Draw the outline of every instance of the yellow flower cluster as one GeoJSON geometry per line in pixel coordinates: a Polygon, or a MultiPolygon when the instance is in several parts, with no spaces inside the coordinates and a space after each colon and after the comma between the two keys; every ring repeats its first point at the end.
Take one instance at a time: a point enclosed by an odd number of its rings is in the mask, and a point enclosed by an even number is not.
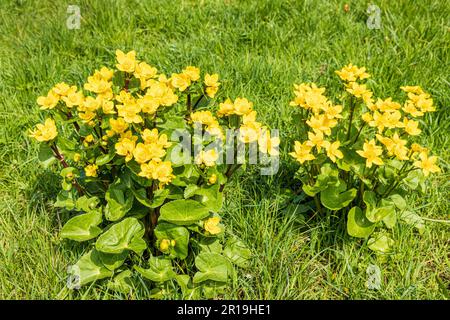
{"type": "Polygon", "coordinates": [[[37,124],[35,129],[30,131],[29,136],[35,139],[40,142],[49,141],[55,139],[58,133],[57,130],[54,120],[47,118],[44,123],[45,124],[37,124]]]}
{"type": "MultiPolygon", "coordinates": [[[[175,88],[182,92],[189,88],[191,84],[197,82],[200,78],[200,69],[196,67],[192,66],[188,66],[179,74],[175,73],[171,75],[170,84],[175,88]]],[[[218,74],[206,74],[204,78],[204,90],[207,96],[214,98],[217,92],[220,85],[219,78],[218,74]]]]}
{"type": "MultiPolygon", "coordinates": [[[[419,122],[413,118],[422,116],[427,112],[435,111],[431,97],[418,86],[407,86],[400,88],[407,93],[408,98],[403,106],[390,98],[373,100],[373,94],[365,85],[356,82],[370,77],[365,68],[360,68],[350,64],[335,72],[343,80],[347,92],[351,94],[352,99],[360,99],[364,103],[368,110],[361,114],[362,124],[361,130],[365,125],[378,130],[374,138],[367,139],[360,150],[355,151],[362,157],[366,159],[366,167],[370,168],[374,164],[379,166],[384,164],[387,159],[408,160],[413,160],[414,167],[421,169],[425,176],[440,171],[437,165],[437,156],[429,157],[427,149],[415,143],[408,148],[408,140],[403,138],[405,134],[411,136],[416,136],[420,134],[419,122]],[[377,141],[382,144],[377,146],[377,141]]],[[[304,142],[295,141],[294,151],[289,154],[302,164],[307,161],[316,160],[316,155],[312,153],[313,147],[319,154],[323,148],[332,162],[343,158],[343,154],[339,149],[341,143],[338,141],[332,142],[325,139],[326,136],[331,136],[333,128],[338,125],[338,120],[342,118],[342,106],[332,104],[324,95],[325,89],[318,87],[314,84],[294,85],[295,98],[289,105],[302,108],[311,113],[311,117],[305,123],[313,130],[308,133],[308,140],[304,142]]],[[[350,110],[350,121],[354,110],[350,110]]]]}
{"type": "Polygon", "coordinates": [[[171,144],[165,134],[159,134],[157,129],[145,129],[141,132],[140,137],[132,134],[132,131],[125,131],[128,125],[120,120],[110,119],[111,129],[121,135],[120,137],[115,145],[116,153],[125,157],[126,162],[130,161],[133,159],[140,165],[141,169],[140,176],[150,179],[159,180],[161,184],[167,184],[175,177],[172,173],[172,166],[170,161],[164,161],[160,160],[166,155],[166,150],[171,144]],[[136,142],[140,139],[143,142],[136,142]]]}
{"type": "Polygon", "coordinates": [[[337,126],[338,120],[342,118],[341,114],[343,109],[341,105],[334,105],[324,94],[326,88],[320,88],[313,84],[304,84],[294,85],[294,90],[295,98],[289,105],[299,107],[304,109],[311,113],[311,117],[305,123],[313,130],[308,133],[308,140],[304,142],[295,141],[294,151],[289,154],[302,164],[306,161],[314,160],[316,157],[312,152],[314,147],[317,153],[320,153],[323,149],[326,153],[329,159],[334,163],[338,159],[343,159],[343,154],[339,149],[340,145],[340,141],[334,141],[326,140],[326,136],[331,136],[333,128],[337,126]]]}

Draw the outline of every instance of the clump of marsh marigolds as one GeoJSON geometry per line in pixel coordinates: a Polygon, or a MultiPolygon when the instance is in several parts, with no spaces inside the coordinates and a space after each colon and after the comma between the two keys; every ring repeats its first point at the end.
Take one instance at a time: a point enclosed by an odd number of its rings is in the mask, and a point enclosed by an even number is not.
{"type": "Polygon", "coordinates": [[[432,156],[430,150],[416,142],[417,137],[421,132],[419,121],[426,113],[435,111],[432,98],[418,86],[408,86],[400,87],[407,99],[403,103],[395,101],[390,97],[384,99],[376,98],[365,82],[370,76],[365,69],[350,64],[336,72],[344,84],[345,92],[342,96],[341,104],[334,104],[325,94],[325,89],[312,84],[294,85],[295,99],[289,104],[299,110],[307,128],[302,141],[295,141],[294,150],[290,154],[301,166],[297,174],[303,184],[302,189],[309,196],[314,198],[316,212],[332,211],[347,217],[347,230],[350,236],[368,238],[368,247],[379,253],[388,253],[392,247],[393,241],[389,231],[395,226],[398,218],[413,224],[421,231],[424,223],[419,216],[411,212],[403,196],[410,190],[424,189],[424,179],[431,174],[440,172],[436,156],[432,156]]]}
{"type": "Polygon", "coordinates": [[[216,107],[216,96],[221,85],[218,74],[201,74],[198,67],[189,66],[180,72],[167,76],[145,62],[137,60],[135,51],[125,53],[117,49],[115,68],[102,67],[90,76],[82,88],[61,82],[57,84],[44,96],[38,98],[37,102],[46,114],[46,120],[30,131],[29,135],[41,143],[39,158],[47,167],[56,160],[60,163],[62,188],[54,205],[68,211],[72,216],[62,228],[61,237],[77,241],[91,241],[89,249],[72,268],[72,287],[107,278],[110,289],[131,294],[137,285],[136,272],[149,281],[152,297],[163,297],[177,292],[184,297],[212,296],[224,290],[229,282],[235,278],[234,266],[246,267],[251,253],[242,242],[235,238],[226,239],[220,214],[223,187],[240,165],[221,161],[221,151],[229,138],[225,129],[240,129],[237,138],[242,144],[257,143],[261,153],[277,154],[278,139],[271,137],[267,128],[257,121],[252,103],[245,98],[227,99],[216,107]],[[179,149],[180,137],[184,139],[184,148],[179,149]]]}

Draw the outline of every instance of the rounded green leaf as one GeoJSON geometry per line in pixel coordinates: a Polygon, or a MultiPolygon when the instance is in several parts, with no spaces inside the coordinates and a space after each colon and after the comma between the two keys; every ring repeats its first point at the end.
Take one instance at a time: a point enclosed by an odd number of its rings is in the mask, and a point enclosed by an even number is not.
{"type": "Polygon", "coordinates": [[[75,283],[81,286],[93,281],[105,278],[111,277],[113,274],[113,272],[104,267],[99,258],[98,254],[95,250],[91,250],[91,251],[81,257],[79,261],[75,265],[70,268],[70,271],[75,278],[75,283]]]}
{"type": "Polygon", "coordinates": [[[131,208],[133,204],[133,199],[134,199],[132,190],[128,189],[124,190],[124,186],[116,183],[110,185],[106,193],[105,194],[105,198],[107,202],[107,205],[105,209],[105,218],[111,221],[116,221],[121,219],[131,208]]]}
{"type": "Polygon", "coordinates": [[[185,227],[172,224],[168,223],[161,222],[157,226],[154,231],[156,238],[160,240],[166,239],[175,241],[175,246],[171,247],[170,254],[173,257],[177,257],[181,259],[185,259],[187,257],[188,253],[189,235],[189,231],[185,227]]]}
{"type": "Polygon", "coordinates": [[[372,250],[379,253],[386,253],[390,251],[393,244],[394,244],[394,240],[392,239],[387,235],[383,233],[379,234],[375,237],[369,239],[368,243],[368,247],[372,250]]]}
{"type": "Polygon", "coordinates": [[[366,210],[366,214],[365,214],[368,220],[374,223],[378,222],[384,219],[386,216],[395,214],[395,206],[389,202],[384,200],[382,200],[379,207],[372,208],[371,210],[366,210]]]}
{"type": "Polygon", "coordinates": [[[251,256],[251,252],[249,248],[241,241],[236,239],[230,239],[227,243],[224,249],[224,255],[233,263],[239,267],[244,268],[248,267],[251,256]]]}
{"type": "Polygon", "coordinates": [[[354,207],[349,210],[347,221],[347,231],[350,236],[362,238],[366,238],[373,232],[375,228],[375,224],[371,223],[365,216],[361,209],[358,207],[354,207]]]}
{"type": "Polygon", "coordinates": [[[113,271],[123,265],[123,264],[128,256],[129,252],[128,250],[124,250],[123,252],[118,254],[114,254],[106,253],[98,251],[98,255],[103,265],[108,269],[112,271],[113,271]]]}
{"type": "Polygon", "coordinates": [[[195,259],[195,265],[199,271],[194,275],[193,282],[198,283],[203,282],[208,280],[220,282],[227,282],[231,274],[232,267],[228,259],[221,255],[216,253],[203,252],[198,255],[195,259]]]}
{"type": "Polygon", "coordinates": [[[96,249],[102,252],[116,254],[121,253],[125,250],[130,250],[139,254],[146,249],[146,242],[142,238],[144,234],[144,226],[135,218],[131,217],[125,219],[120,222],[115,224],[98,238],[96,244],[96,249]]]}
{"type": "Polygon", "coordinates": [[[102,221],[102,215],[101,211],[92,211],[89,213],[82,214],[74,217],[69,220],[63,227],[61,231],[61,237],[77,241],[84,241],[92,239],[98,236],[103,231],[98,226],[102,221]]]}
{"type": "Polygon", "coordinates": [[[173,269],[172,262],[171,260],[163,256],[157,256],[159,257],[151,256],[149,260],[149,269],[145,269],[138,266],[133,267],[145,278],[152,281],[157,282],[164,282],[175,278],[176,274],[173,269]]]}
{"type": "Polygon", "coordinates": [[[320,195],[321,203],[327,208],[331,210],[339,210],[345,207],[350,204],[353,199],[355,198],[357,191],[355,188],[350,189],[346,191],[346,184],[341,182],[336,185],[328,186],[328,188],[322,191],[321,191],[320,195]]]}
{"type": "Polygon", "coordinates": [[[189,225],[207,217],[209,214],[209,210],[204,206],[198,202],[193,200],[187,200],[181,199],[179,200],[171,201],[162,206],[160,212],[160,219],[174,224],[181,225],[189,225]]]}

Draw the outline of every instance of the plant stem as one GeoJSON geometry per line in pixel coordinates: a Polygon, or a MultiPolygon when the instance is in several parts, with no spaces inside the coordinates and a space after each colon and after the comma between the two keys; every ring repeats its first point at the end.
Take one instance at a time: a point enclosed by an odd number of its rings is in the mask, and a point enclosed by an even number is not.
{"type": "Polygon", "coordinates": [[[349,123],[346,139],[347,142],[350,138],[351,130],[351,128],[353,117],[355,105],[353,97],[351,97],[350,100],[350,110],[349,123]]]}
{"type": "Polygon", "coordinates": [[[189,92],[187,95],[187,107],[188,115],[189,117],[192,112],[192,107],[191,96],[189,92]]]}
{"type": "Polygon", "coordinates": [[[323,213],[322,209],[318,195],[316,195],[318,194],[314,195],[314,200],[316,207],[317,210],[320,214],[321,216],[323,213]]]}
{"type": "MultiPolygon", "coordinates": [[[[56,145],[54,144],[49,146],[52,150],[55,157],[61,164],[64,168],[68,168],[69,166],[65,160],[64,157],[59,151],[56,145]]],[[[76,188],[79,194],[83,196],[84,192],[82,188],[79,184],[76,179],[73,179],[72,181],[72,185],[76,188]]]]}

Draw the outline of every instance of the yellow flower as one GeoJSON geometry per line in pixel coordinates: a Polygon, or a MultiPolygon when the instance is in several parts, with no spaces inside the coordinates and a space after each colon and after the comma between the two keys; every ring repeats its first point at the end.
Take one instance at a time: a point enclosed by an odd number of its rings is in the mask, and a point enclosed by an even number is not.
{"type": "Polygon", "coordinates": [[[160,243],[159,247],[161,252],[167,252],[169,250],[171,243],[172,242],[168,239],[162,239],[160,242],[160,243]]]}
{"type": "Polygon", "coordinates": [[[84,100],[84,96],[81,90],[80,91],[71,93],[67,96],[62,98],[68,108],[71,108],[75,106],[79,106],[83,104],[84,100]]]}
{"type": "Polygon", "coordinates": [[[171,78],[171,82],[172,86],[178,89],[182,92],[186,90],[191,84],[191,78],[186,74],[182,73],[180,74],[172,74],[171,78]]]}
{"type": "Polygon", "coordinates": [[[106,67],[103,67],[99,70],[101,71],[96,71],[96,73],[100,74],[101,77],[106,81],[110,81],[112,78],[114,74],[114,71],[106,67]]]}
{"type": "Polygon", "coordinates": [[[334,105],[336,106],[330,105],[324,105],[323,109],[325,113],[326,116],[331,119],[338,118],[342,118],[342,117],[341,113],[343,109],[342,105],[334,105]]]}
{"type": "Polygon", "coordinates": [[[218,90],[218,86],[216,87],[206,87],[205,92],[206,90],[206,94],[211,98],[214,98],[218,90]]]}
{"type": "Polygon", "coordinates": [[[402,91],[409,93],[422,94],[424,93],[420,86],[403,86],[401,87],[400,87],[402,91]]]}
{"type": "Polygon", "coordinates": [[[130,104],[121,105],[117,105],[116,107],[118,111],[118,115],[123,118],[125,122],[130,123],[139,123],[143,122],[143,121],[142,117],[138,114],[141,110],[140,106],[136,103],[128,103],[130,104]]]}
{"type": "Polygon", "coordinates": [[[156,68],[149,65],[145,62],[140,62],[140,63],[136,65],[135,69],[134,76],[139,79],[144,79],[144,80],[156,77],[157,73],[157,69],[156,68]]]}
{"type": "Polygon", "coordinates": [[[141,163],[139,164],[144,163],[152,159],[148,146],[142,143],[138,143],[134,149],[133,151],[133,155],[136,162],[141,163]]]}
{"type": "Polygon", "coordinates": [[[98,166],[95,164],[90,164],[92,165],[87,165],[85,168],[85,173],[87,177],[97,177],[98,173],[97,175],[98,166]]]}
{"type": "Polygon", "coordinates": [[[209,149],[211,150],[203,151],[205,150],[200,151],[200,152],[196,158],[196,164],[201,165],[199,164],[203,164],[208,167],[214,166],[219,157],[219,155],[216,149],[209,149]]]}
{"type": "Polygon", "coordinates": [[[306,161],[314,160],[315,156],[310,153],[312,147],[310,146],[305,142],[303,144],[298,141],[295,141],[294,152],[290,152],[289,155],[290,155],[296,159],[300,164],[302,164],[306,161]]]}
{"type": "Polygon", "coordinates": [[[191,121],[195,123],[201,123],[199,124],[210,126],[208,125],[213,125],[217,124],[217,120],[212,114],[210,111],[196,111],[198,112],[191,113],[191,121]]]}
{"type": "Polygon", "coordinates": [[[234,102],[234,114],[239,115],[245,115],[251,112],[252,111],[253,103],[249,101],[245,98],[236,98],[234,102]]]}
{"type": "Polygon", "coordinates": [[[213,99],[218,90],[220,83],[218,82],[218,78],[219,78],[218,74],[213,74],[211,75],[206,73],[204,82],[206,86],[206,94],[213,99]]]}
{"type": "Polygon", "coordinates": [[[221,219],[219,218],[221,217],[210,217],[212,218],[208,218],[204,223],[204,228],[209,234],[214,235],[219,234],[222,230],[220,226],[219,225],[221,219]]]}
{"type": "Polygon", "coordinates": [[[100,73],[97,73],[93,75],[95,76],[89,76],[88,78],[88,82],[84,84],[84,89],[98,94],[103,93],[111,89],[112,83],[104,79],[100,73]]]}
{"type": "Polygon", "coordinates": [[[426,98],[429,96],[425,94],[424,95],[420,95],[417,101],[415,102],[418,108],[423,112],[433,112],[436,110],[434,106],[433,105],[433,100],[430,98],[426,98]]]}
{"type": "Polygon", "coordinates": [[[172,174],[173,170],[170,161],[162,161],[159,159],[152,159],[149,163],[145,163],[141,164],[141,171],[138,175],[150,179],[159,180],[163,184],[170,183],[175,176],[172,174]]]}
{"type": "Polygon", "coordinates": [[[414,117],[419,117],[424,115],[424,113],[420,110],[417,109],[415,104],[410,101],[406,101],[404,106],[402,109],[404,112],[409,114],[414,117]]]}
{"type": "Polygon", "coordinates": [[[423,153],[428,154],[429,151],[428,148],[420,146],[419,144],[415,143],[414,142],[411,146],[411,150],[416,153],[423,153]]]}
{"type": "Polygon", "coordinates": [[[375,104],[375,109],[384,112],[388,112],[386,111],[392,112],[400,109],[401,107],[402,106],[398,103],[394,101],[393,102],[391,97],[388,98],[384,100],[380,99],[379,98],[375,104]]]}
{"type": "Polygon", "coordinates": [[[38,97],[37,102],[41,107],[39,108],[43,110],[51,109],[55,108],[59,101],[59,96],[51,91],[49,92],[48,92],[47,96],[44,96],[38,97]]]}
{"type": "Polygon", "coordinates": [[[81,159],[81,155],[79,153],[75,153],[73,156],[73,161],[75,162],[79,162],[81,159]]]}
{"type": "Polygon", "coordinates": [[[155,128],[151,130],[146,128],[142,131],[141,136],[144,141],[145,144],[157,143],[158,139],[158,129],[155,128]]]}
{"type": "MultiPolygon", "coordinates": [[[[150,96],[152,103],[157,103],[159,107],[161,105],[166,106],[170,106],[178,101],[178,96],[174,93],[172,89],[167,83],[159,81],[153,81],[149,84],[149,88],[147,89],[146,96],[150,96]]],[[[150,106],[150,110],[154,110],[152,109],[156,106],[150,106]]],[[[147,111],[143,109],[143,112],[147,112],[147,111]]]]}
{"type": "Polygon", "coordinates": [[[208,179],[208,183],[212,185],[213,183],[214,185],[217,181],[217,176],[216,174],[212,174],[208,179]]]}
{"type": "Polygon", "coordinates": [[[37,124],[35,129],[31,131],[30,132],[29,136],[35,139],[40,142],[49,141],[55,139],[58,133],[57,130],[54,120],[50,118],[47,118],[44,123],[45,124],[37,124]]]}
{"type": "Polygon", "coordinates": [[[122,156],[125,156],[125,160],[126,162],[130,161],[133,157],[133,152],[135,148],[136,140],[132,138],[121,138],[115,145],[116,153],[122,156]]]}
{"type": "Polygon", "coordinates": [[[332,143],[331,143],[327,141],[325,143],[325,150],[326,148],[328,158],[333,162],[336,162],[336,158],[342,159],[344,157],[343,153],[339,150],[340,144],[339,140],[332,143]]]}
{"type": "Polygon", "coordinates": [[[269,130],[264,130],[264,131],[261,135],[258,140],[259,149],[262,153],[267,154],[274,156],[278,155],[279,154],[278,147],[280,143],[280,141],[279,137],[271,137],[269,130]]]}
{"type": "Polygon", "coordinates": [[[405,117],[403,121],[404,129],[409,135],[414,135],[412,136],[419,135],[421,132],[421,128],[420,130],[418,126],[419,124],[417,121],[411,120],[405,117]]]}
{"type": "Polygon", "coordinates": [[[232,101],[230,100],[232,99],[227,98],[224,102],[219,104],[219,109],[217,113],[218,116],[220,117],[224,116],[228,116],[234,113],[234,106],[232,101]]]}
{"type": "Polygon", "coordinates": [[[72,87],[67,84],[63,82],[56,84],[52,90],[54,94],[55,94],[62,97],[62,96],[66,96],[70,93],[71,93],[75,90],[76,92],[76,87],[72,87]]]}
{"type": "Polygon", "coordinates": [[[425,153],[422,153],[418,156],[420,157],[420,161],[416,161],[414,162],[414,166],[421,169],[425,176],[427,176],[431,173],[437,173],[441,171],[439,167],[436,164],[437,160],[436,156],[427,157],[429,156],[425,153]]]}
{"type": "Polygon", "coordinates": [[[358,150],[356,151],[361,157],[366,158],[366,167],[371,168],[373,163],[374,164],[378,165],[382,165],[384,164],[381,158],[379,157],[382,153],[383,152],[381,147],[376,145],[374,139],[373,139],[368,142],[366,141],[363,146],[363,150],[358,150]]]}
{"type": "Polygon", "coordinates": [[[370,75],[366,72],[366,68],[364,67],[359,68],[356,66],[354,66],[351,63],[339,70],[334,72],[343,80],[349,82],[353,82],[357,80],[358,79],[363,80],[370,77],[370,75]]]}
{"type": "Polygon", "coordinates": [[[92,134],[88,134],[90,135],[87,135],[84,139],[85,142],[90,143],[94,142],[94,136],[92,134]]]}
{"type": "Polygon", "coordinates": [[[88,123],[89,123],[96,117],[96,113],[91,111],[86,111],[86,112],[78,114],[79,118],[83,120],[83,122],[88,123]]]}
{"type": "Polygon", "coordinates": [[[109,122],[110,127],[114,134],[120,134],[124,132],[128,129],[129,125],[123,118],[119,118],[115,119],[111,118],[110,117],[109,122]]]}
{"type": "Polygon", "coordinates": [[[373,118],[371,113],[369,112],[367,112],[363,114],[362,115],[361,117],[364,122],[368,123],[373,121],[373,118]]]}
{"type": "Polygon", "coordinates": [[[325,147],[326,143],[325,139],[324,141],[324,136],[322,132],[320,131],[316,131],[318,132],[308,132],[308,141],[306,141],[306,145],[313,147],[315,146],[318,152],[320,152],[322,147],[325,147]]]}
{"type": "Polygon", "coordinates": [[[327,135],[331,135],[331,128],[335,127],[337,124],[337,120],[328,118],[326,115],[322,114],[321,115],[311,116],[311,118],[310,119],[306,121],[306,124],[312,128],[316,133],[318,132],[322,132],[327,135]]]}
{"type": "Polygon", "coordinates": [[[102,110],[104,114],[114,114],[116,113],[114,103],[113,101],[103,101],[101,107],[102,105],[102,110]]]}
{"type": "Polygon", "coordinates": [[[365,99],[369,99],[372,94],[373,93],[369,90],[368,90],[366,85],[364,84],[360,84],[356,82],[352,82],[348,84],[347,87],[346,91],[347,91],[357,98],[361,98],[365,97],[365,99]]]}
{"type": "Polygon", "coordinates": [[[137,100],[137,104],[138,104],[142,111],[142,112],[147,113],[151,115],[155,114],[159,106],[159,101],[149,95],[145,95],[145,96],[137,100]]]}
{"type": "Polygon", "coordinates": [[[183,74],[187,75],[192,82],[197,81],[200,77],[200,69],[196,67],[192,66],[188,66],[183,70],[183,74]]]}
{"type": "Polygon", "coordinates": [[[83,112],[93,112],[100,108],[101,106],[100,101],[101,103],[100,99],[96,99],[92,97],[88,96],[90,97],[86,97],[82,103],[78,107],[78,111],[83,112]]]}
{"type": "Polygon", "coordinates": [[[125,54],[124,52],[120,50],[116,50],[116,58],[118,62],[118,64],[116,64],[117,69],[121,71],[129,73],[134,73],[137,62],[136,59],[136,53],[134,50],[129,52],[125,54]]]}
{"type": "Polygon", "coordinates": [[[389,156],[395,155],[399,160],[407,160],[409,159],[407,155],[409,151],[406,147],[406,145],[407,141],[400,138],[398,134],[396,133],[391,137],[393,138],[384,137],[380,135],[376,135],[377,139],[385,146],[389,156]]]}

